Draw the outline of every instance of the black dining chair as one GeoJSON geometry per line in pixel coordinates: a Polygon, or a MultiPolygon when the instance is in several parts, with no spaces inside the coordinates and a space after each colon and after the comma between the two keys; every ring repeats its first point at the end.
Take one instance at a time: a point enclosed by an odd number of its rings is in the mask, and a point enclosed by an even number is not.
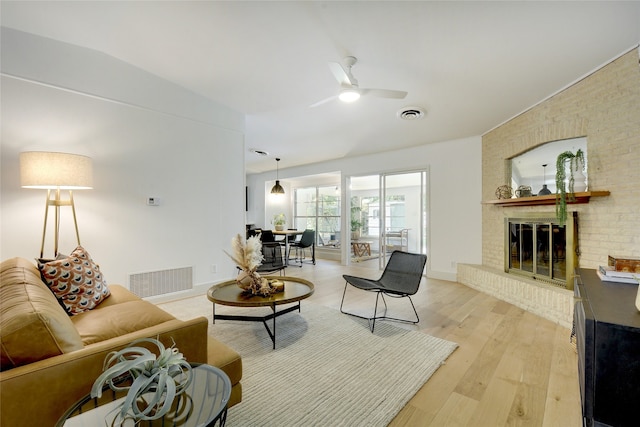
{"type": "Polygon", "coordinates": [[[264,258],[260,266],[256,270],[260,274],[279,272],[282,277],[283,272],[286,267],[282,253],[282,248],[280,244],[276,242],[263,242],[262,247],[262,253],[264,258]]]}
{"type": "Polygon", "coordinates": [[[393,251],[380,279],[376,280],[347,275],[342,275],[346,282],[340,308],[342,313],[368,320],[370,329],[373,334],[376,319],[382,319],[415,324],[419,322],[419,318],[411,298],[418,290],[422,277],[427,258],[425,254],[416,254],[399,251],[393,251]],[[348,285],[366,291],[376,293],[376,300],[372,318],[344,311],[343,306],[348,285]],[[416,320],[395,318],[386,316],[387,306],[384,295],[395,298],[408,298],[414,311],[416,320]],[[384,312],[379,316],[377,310],[379,297],[381,297],[384,304],[384,312]]]}
{"type": "MultiPolygon", "coordinates": [[[[305,249],[312,247],[314,244],[315,234],[315,230],[307,229],[303,231],[300,241],[299,239],[290,244],[290,250],[295,247],[296,255],[295,260],[300,261],[300,267],[302,267],[303,260],[305,259],[305,249]]],[[[315,259],[316,258],[312,257],[312,261],[315,266],[315,259]]]]}
{"type": "Polygon", "coordinates": [[[265,230],[263,229],[260,234],[260,238],[263,243],[274,242],[276,241],[272,230],[265,230]]]}

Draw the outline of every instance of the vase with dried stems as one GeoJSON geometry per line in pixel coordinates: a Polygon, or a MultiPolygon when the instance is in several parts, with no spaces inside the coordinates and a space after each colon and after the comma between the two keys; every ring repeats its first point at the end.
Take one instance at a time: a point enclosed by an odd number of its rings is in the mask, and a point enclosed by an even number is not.
{"type": "Polygon", "coordinates": [[[256,236],[252,236],[246,240],[239,234],[231,240],[233,254],[226,253],[236,264],[241,271],[236,278],[237,284],[246,294],[267,296],[277,292],[274,286],[271,285],[268,280],[264,278],[256,271],[264,258],[262,254],[262,244],[260,238],[256,236]]]}

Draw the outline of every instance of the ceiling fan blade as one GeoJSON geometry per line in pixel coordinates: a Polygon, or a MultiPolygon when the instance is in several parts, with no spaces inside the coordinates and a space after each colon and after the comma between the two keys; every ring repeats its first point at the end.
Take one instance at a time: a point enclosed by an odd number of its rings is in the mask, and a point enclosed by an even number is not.
{"type": "Polygon", "coordinates": [[[331,71],[337,80],[341,85],[353,86],[358,83],[352,80],[349,75],[345,70],[339,63],[335,62],[329,62],[329,67],[331,71]]]}
{"type": "Polygon", "coordinates": [[[397,99],[404,99],[408,93],[404,91],[391,90],[381,89],[361,89],[362,95],[368,95],[377,97],[397,99]]]}
{"type": "Polygon", "coordinates": [[[309,108],[313,108],[324,104],[334,100],[337,99],[337,95],[335,95],[330,97],[329,97],[310,105],[309,108]]]}

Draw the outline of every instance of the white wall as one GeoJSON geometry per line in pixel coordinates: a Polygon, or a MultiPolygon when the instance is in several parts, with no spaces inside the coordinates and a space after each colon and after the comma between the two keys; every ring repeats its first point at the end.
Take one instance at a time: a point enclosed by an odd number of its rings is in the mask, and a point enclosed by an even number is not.
{"type": "MultiPolygon", "coordinates": [[[[108,283],[127,284],[129,274],[193,265],[195,285],[206,285],[235,275],[232,263],[222,250],[228,249],[233,234],[244,231],[244,116],[240,114],[101,53],[3,28],[2,37],[2,113],[0,255],[2,259],[19,256],[31,259],[38,256],[44,215],[45,191],[20,188],[18,155],[23,151],[58,151],[89,155],[94,162],[94,190],[74,192],[82,244],[99,264],[108,283]],[[144,204],[147,196],[159,197],[161,206],[151,207],[144,204]]],[[[70,210],[63,208],[60,251],[68,254],[76,245],[70,210]]],[[[50,223],[44,256],[53,254],[52,227],[50,223]]]]}
{"type": "MultiPolygon", "coordinates": [[[[287,177],[307,176],[338,171],[344,176],[357,176],[404,170],[429,169],[429,199],[430,213],[429,217],[428,268],[427,272],[430,277],[456,280],[456,263],[481,263],[482,255],[481,176],[481,138],[479,136],[370,155],[348,158],[280,170],[279,177],[286,192],[287,205],[281,209],[290,212],[291,191],[287,186],[287,177]]],[[[247,183],[249,190],[249,210],[246,220],[260,226],[270,227],[270,215],[273,209],[269,191],[275,178],[275,171],[266,173],[247,175],[247,183]]],[[[341,194],[344,200],[345,194],[344,187],[341,194]]]]}

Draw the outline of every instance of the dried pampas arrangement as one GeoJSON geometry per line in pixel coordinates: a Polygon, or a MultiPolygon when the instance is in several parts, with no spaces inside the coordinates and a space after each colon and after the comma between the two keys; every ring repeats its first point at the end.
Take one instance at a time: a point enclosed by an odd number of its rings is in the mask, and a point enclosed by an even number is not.
{"type": "Polygon", "coordinates": [[[253,236],[245,241],[239,233],[232,239],[231,243],[233,250],[233,256],[225,251],[229,257],[233,260],[240,269],[247,272],[256,270],[258,266],[260,266],[263,259],[261,248],[261,241],[257,236],[253,236]]]}
{"type": "Polygon", "coordinates": [[[246,240],[239,234],[232,239],[231,243],[233,250],[233,254],[226,253],[236,264],[241,270],[236,279],[238,286],[249,294],[267,296],[277,292],[269,283],[267,279],[261,277],[256,271],[263,259],[261,241],[258,237],[253,236],[246,240]]]}

